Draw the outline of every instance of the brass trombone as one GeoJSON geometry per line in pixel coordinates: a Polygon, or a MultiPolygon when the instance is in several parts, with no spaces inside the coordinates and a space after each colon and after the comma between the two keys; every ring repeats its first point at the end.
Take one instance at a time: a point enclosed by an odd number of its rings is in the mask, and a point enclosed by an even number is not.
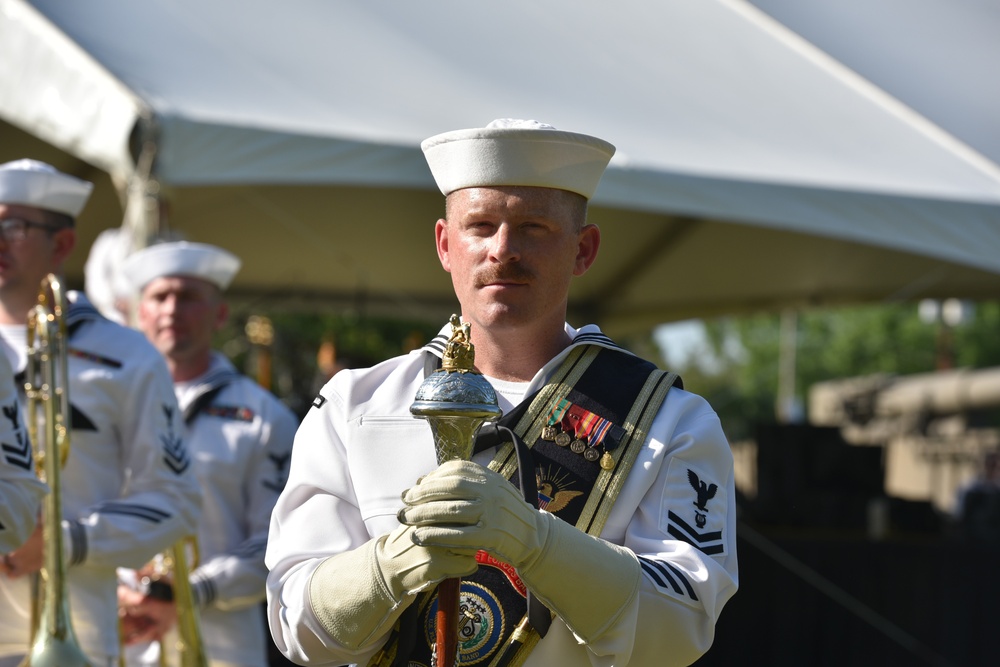
{"type": "Polygon", "coordinates": [[[67,337],[65,319],[67,307],[64,291],[58,277],[50,273],[41,283],[37,304],[29,311],[27,326],[28,362],[25,385],[28,433],[34,448],[38,476],[49,485],[50,492],[45,498],[42,509],[44,552],[43,567],[33,578],[33,594],[31,608],[31,640],[28,653],[19,667],[90,667],[73,631],[66,588],[63,545],[60,471],[68,456],[70,444],[69,421],[67,337]],[[39,422],[44,423],[44,439],[39,439],[39,422]]]}
{"type": "MultiPolygon", "coordinates": [[[[159,554],[148,566],[152,571],[141,578],[140,583],[148,589],[153,583],[170,581],[169,587],[177,616],[176,631],[171,630],[156,642],[159,646],[158,664],[162,667],[207,667],[209,663],[204,648],[200,627],[200,619],[190,582],[190,573],[199,563],[197,536],[191,535],[177,541],[171,548],[159,554]],[[191,550],[190,560],[187,548],[190,544],[191,550]]],[[[126,656],[125,637],[121,635],[119,667],[126,667],[126,656]]]]}
{"type": "MultiPolygon", "coordinates": [[[[158,641],[159,647],[158,664],[163,667],[173,664],[177,667],[208,667],[208,662],[201,633],[199,615],[190,583],[190,572],[198,565],[200,558],[197,537],[190,535],[179,540],[168,550],[160,553],[148,566],[153,572],[141,578],[141,583],[148,588],[153,583],[168,580],[177,619],[176,632],[170,631],[158,641]],[[190,560],[188,554],[188,545],[191,549],[190,560]]],[[[125,637],[121,636],[119,667],[126,667],[125,637]]]]}
{"type": "MultiPolygon", "coordinates": [[[[173,583],[174,597],[177,613],[177,626],[176,649],[178,657],[178,667],[207,667],[208,663],[200,630],[200,620],[190,583],[190,573],[192,568],[197,566],[199,559],[197,536],[190,536],[175,543],[168,554],[168,566],[173,570],[173,583]],[[189,542],[194,553],[189,565],[186,547],[189,542]]],[[[165,664],[165,646],[161,645],[161,664],[165,664]]]]}

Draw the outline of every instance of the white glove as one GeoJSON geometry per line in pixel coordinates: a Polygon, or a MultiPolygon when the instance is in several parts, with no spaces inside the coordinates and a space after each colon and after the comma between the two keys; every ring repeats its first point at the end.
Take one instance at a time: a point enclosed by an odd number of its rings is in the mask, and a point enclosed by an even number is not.
{"type": "Polygon", "coordinates": [[[445,463],[403,494],[404,507],[398,514],[401,523],[415,527],[413,537],[420,545],[473,554],[479,548],[514,566],[527,586],[585,642],[593,641],[613,623],[637,594],[641,572],[637,557],[629,550],[590,536],[553,515],[536,510],[524,501],[515,487],[497,473],[471,462],[454,461],[445,463]]]}
{"type": "Polygon", "coordinates": [[[477,567],[474,556],[434,547],[418,546],[412,540],[413,527],[400,526],[390,533],[371,540],[357,549],[327,558],[312,574],[309,584],[310,603],[314,614],[329,635],[346,648],[354,650],[367,646],[389,631],[394,622],[418,592],[447,578],[466,576],[476,571],[477,567]]]}
{"type": "Polygon", "coordinates": [[[500,475],[475,463],[464,461],[449,461],[419,480],[417,485],[407,490],[402,497],[405,506],[398,514],[399,522],[415,527],[414,535],[417,542],[424,545],[444,546],[474,554],[479,548],[518,568],[528,565],[541,553],[548,531],[548,522],[542,520],[541,514],[525,502],[516,488],[500,475]]]}

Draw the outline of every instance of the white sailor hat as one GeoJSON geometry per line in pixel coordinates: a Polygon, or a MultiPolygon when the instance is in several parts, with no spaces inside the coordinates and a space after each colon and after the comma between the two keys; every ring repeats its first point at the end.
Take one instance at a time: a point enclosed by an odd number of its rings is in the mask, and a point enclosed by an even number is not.
{"type": "Polygon", "coordinates": [[[457,130],[433,136],[423,141],[421,147],[439,189],[446,195],[461,188],[499,186],[533,186],[567,190],[591,198],[615,150],[613,145],[596,137],[559,130],[550,125],[531,120],[497,119],[484,128],[457,130]]]}
{"type": "Polygon", "coordinates": [[[229,286],[241,265],[241,260],[233,254],[221,248],[212,245],[182,241],[155,244],[142,249],[128,256],[122,266],[123,275],[136,290],[142,290],[148,283],[157,278],[167,276],[187,276],[202,279],[214,284],[224,291],[229,286]]]}
{"type": "Polygon", "coordinates": [[[75,218],[81,212],[87,201],[93,188],[93,184],[61,172],[46,163],[30,159],[22,159],[0,164],[0,204],[15,204],[50,210],[75,218]]]}

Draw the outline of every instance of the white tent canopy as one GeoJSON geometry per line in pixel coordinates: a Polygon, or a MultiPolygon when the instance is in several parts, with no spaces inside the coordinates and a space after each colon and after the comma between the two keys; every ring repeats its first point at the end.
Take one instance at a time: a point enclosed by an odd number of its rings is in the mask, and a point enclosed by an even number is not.
{"type": "MultiPolygon", "coordinates": [[[[596,267],[576,283],[570,304],[576,322],[593,318],[612,331],[632,330],[683,317],[788,305],[927,296],[996,296],[1000,280],[1000,168],[740,0],[509,1],[500,8],[453,0],[432,3],[224,0],[91,0],[87,2],[0,0],[0,160],[32,155],[99,182],[98,194],[80,219],[84,240],[122,220],[111,183],[121,187],[133,176],[140,138],[157,148],[152,172],[171,228],[197,240],[224,245],[245,260],[233,288],[237,297],[303,299],[439,316],[455,309],[449,281],[434,259],[431,228],[444,206],[419,151],[419,140],[442,131],[482,125],[496,117],[532,118],[606,138],[619,148],[592,203],[591,219],[602,227],[604,242],[596,267]]],[[[82,256],[69,277],[81,278],[82,256]]]]}
{"type": "Polygon", "coordinates": [[[997,81],[997,69],[1000,63],[1000,4],[994,0],[811,0],[749,0],[755,5],[845,65],[996,163],[1000,163],[1000,87],[997,81]]]}

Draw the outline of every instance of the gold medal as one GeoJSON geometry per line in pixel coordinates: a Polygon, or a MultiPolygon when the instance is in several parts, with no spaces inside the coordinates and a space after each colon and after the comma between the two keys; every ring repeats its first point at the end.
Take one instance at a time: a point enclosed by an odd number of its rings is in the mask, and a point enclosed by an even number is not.
{"type": "Polygon", "coordinates": [[[615,463],[609,452],[605,452],[601,458],[600,463],[601,468],[609,471],[613,469],[615,465],[615,463]]]}
{"type": "Polygon", "coordinates": [[[600,457],[600,453],[594,448],[587,448],[584,452],[584,458],[588,461],[592,462],[597,461],[600,457]]]}
{"type": "Polygon", "coordinates": [[[586,442],[580,439],[574,439],[570,444],[571,451],[577,454],[582,454],[587,448],[586,442]]]}
{"type": "Polygon", "coordinates": [[[564,432],[559,432],[555,437],[555,441],[557,445],[564,447],[570,444],[572,438],[568,433],[564,432]]]}
{"type": "Polygon", "coordinates": [[[557,435],[558,431],[554,425],[546,425],[542,430],[541,434],[541,438],[545,440],[551,441],[555,439],[557,435]]]}

